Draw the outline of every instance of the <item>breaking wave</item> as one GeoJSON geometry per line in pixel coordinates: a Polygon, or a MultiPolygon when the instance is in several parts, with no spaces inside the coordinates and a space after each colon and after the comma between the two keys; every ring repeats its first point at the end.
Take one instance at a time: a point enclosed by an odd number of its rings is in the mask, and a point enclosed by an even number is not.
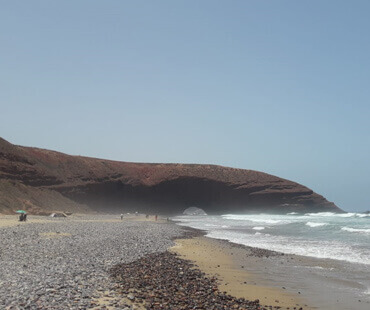
{"type": "Polygon", "coordinates": [[[370,214],[364,213],[342,213],[324,212],[320,212],[316,213],[306,213],[305,216],[320,217],[333,217],[348,218],[352,218],[350,217],[357,218],[355,217],[361,218],[370,217],[370,214]]]}
{"type": "Polygon", "coordinates": [[[304,225],[306,225],[310,227],[319,227],[324,226],[329,224],[326,223],[312,222],[308,222],[304,225]]]}
{"type": "Polygon", "coordinates": [[[342,227],[341,230],[344,231],[356,233],[359,233],[370,234],[370,229],[364,229],[356,228],[346,227],[342,227]]]}

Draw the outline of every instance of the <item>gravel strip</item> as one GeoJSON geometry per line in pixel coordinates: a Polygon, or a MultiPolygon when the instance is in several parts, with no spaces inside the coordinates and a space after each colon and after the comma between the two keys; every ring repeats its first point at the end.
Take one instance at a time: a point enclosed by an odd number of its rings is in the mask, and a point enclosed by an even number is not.
{"type": "Polygon", "coordinates": [[[123,296],[140,304],[143,304],[145,309],[151,309],[155,310],[166,309],[170,309],[185,310],[190,309],[219,310],[234,309],[243,310],[248,309],[253,310],[272,309],[273,307],[264,308],[259,304],[259,300],[249,301],[242,298],[236,298],[218,290],[216,279],[208,277],[198,269],[194,268],[193,264],[186,260],[178,258],[176,254],[168,252],[152,254],[128,264],[119,264],[111,269],[111,274],[120,284],[120,291],[123,296]]]}
{"type": "MultiPolygon", "coordinates": [[[[109,270],[115,265],[121,263],[130,263],[150,253],[163,252],[173,244],[171,240],[182,235],[184,229],[171,223],[137,222],[131,221],[113,222],[102,222],[101,220],[109,220],[115,217],[90,216],[83,219],[97,220],[101,222],[88,221],[78,222],[68,219],[55,219],[54,223],[32,224],[21,225],[14,227],[0,228],[0,309],[88,309],[94,306],[93,300],[100,298],[102,293],[113,289],[114,283],[109,278],[109,270]]],[[[122,305],[111,305],[115,308],[122,309],[122,305]]]]}

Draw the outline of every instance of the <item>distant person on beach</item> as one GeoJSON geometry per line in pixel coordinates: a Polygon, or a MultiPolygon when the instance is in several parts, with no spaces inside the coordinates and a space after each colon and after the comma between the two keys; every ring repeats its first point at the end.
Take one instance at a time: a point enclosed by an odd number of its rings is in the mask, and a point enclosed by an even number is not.
{"type": "Polygon", "coordinates": [[[26,221],[27,219],[27,214],[25,213],[21,213],[19,217],[19,221],[26,221]]]}
{"type": "Polygon", "coordinates": [[[120,216],[121,220],[123,220],[123,216],[125,215],[121,214],[120,216]]]}
{"type": "Polygon", "coordinates": [[[157,221],[158,215],[155,215],[155,221],[157,221]]]}

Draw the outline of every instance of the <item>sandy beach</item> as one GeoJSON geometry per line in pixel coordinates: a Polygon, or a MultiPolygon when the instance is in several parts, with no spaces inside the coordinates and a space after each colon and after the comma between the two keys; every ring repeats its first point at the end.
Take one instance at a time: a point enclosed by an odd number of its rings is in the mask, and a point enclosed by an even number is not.
{"type": "Polygon", "coordinates": [[[16,216],[0,216],[0,309],[193,309],[265,309],[368,309],[369,302],[351,299],[350,281],[343,279],[339,284],[323,273],[320,277],[311,272],[312,268],[343,268],[340,264],[327,260],[318,260],[237,245],[226,241],[204,237],[201,231],[181,227],[163,217],[155,221],[154,215],[147,218],[143,215],[126,215],[122,221],[119,215],[86,215],[78,214],[64,218],[54,218],[31,215],[26,223],[19,223],[16,216]],[[335,289],[342,287],[346,293],[335,289]]]}
{"type": "Polygon", "coordinates": [[[204,237],[197,237],[190,239],[180,239],[176,240],[176,245],[170,249],[179,254],[182,258],[194,261],[197,266],[207,274],[218,278],[220,290],[237,297],[243,297],[249,300],[254,300],[258,299],[262,305],[269,306],[278,306],[285,308],[303,307],[308,310],[307,301],[296,292],[289,292],[281,287],[275,287],[264,281],[250,270],[250,266],[253,265],[260,256],[270,254],[263,251],[252,253],[247,253],[246,249],[231,246],[231,244],[217,240],[204,237]]]}
{"type": "Polygon", "coordinates": [[[258,299],[263,306],[278,306],[284,309],[313,309],[336,310],[364,310],[369,308],[370,304],[368,296],[360,299],[353,293],[353,289],[357,289],[355,282],[340,276],[341,272],[347,268],[344,262],[326,259],[320,259],[286,254],[234,244],[227,241],[200,236],[190,239],[176,239],[176,245],[170,249],[179,254],[182,258],[194,261],[197,266],[208,275],[218,277],[220,290],[225,291],[231,295],[252,300],[258,299]]]}

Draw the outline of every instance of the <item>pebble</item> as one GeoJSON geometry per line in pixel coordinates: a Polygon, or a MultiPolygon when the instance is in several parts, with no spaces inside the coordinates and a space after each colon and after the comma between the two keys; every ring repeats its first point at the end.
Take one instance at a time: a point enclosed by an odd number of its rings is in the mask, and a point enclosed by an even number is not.
{"type": "Polygon", "coordinates": [[[214,310],[225,309],[235,309],[242,310],[246,309],[255,310],[280,309],[280,306],[262,306],[258,299],[253,301],[249,301],[243,298],[236,298],[224,292],[219,291],[216,278],[211,278],[194,266],[190,261],[179,258],[176,254],[169,252],[151,254],[133,262],[120,264],[113,267],[110,271],[111,276],[116,280],[122,296],[131,299],[129,292],[135,292],[135,296],[141,298],[135,298],[135,302],[141,301],[142,306],[146,309],[151,309],[155,310],[164,309],[175,309],[179,310],[194,309],[214,310]]]}
{"type": "MultiPolygon", "coordinates": [[[[148,254],[166,251],[173,243],[173,239],[183,235],[183,229],[179,226],[172,224],[128,221],[116,222],[108,222],[116,217],[107,215],[95,216],[84,216],[84,221],[77,222],[70,219],[53,219],[53,223],[29,223],[17,226],[0,228],[1,241],[0,246],[0,309],[87,309],[95,307],[94,300],[105,291],[111,291],[111,298],[115,293],[114,281],[109,278],[109,271],[115,264],[132,262],[148,254]],[[55,238],[46,238],[42,235],[51,232],[59,235],[55,238]],[[63,233],[72,234],[64,237],[63,233]]],[[[117,309],[124,309],[126,305],[120,306],[118,302],[112,306],[117,309]]]]}

